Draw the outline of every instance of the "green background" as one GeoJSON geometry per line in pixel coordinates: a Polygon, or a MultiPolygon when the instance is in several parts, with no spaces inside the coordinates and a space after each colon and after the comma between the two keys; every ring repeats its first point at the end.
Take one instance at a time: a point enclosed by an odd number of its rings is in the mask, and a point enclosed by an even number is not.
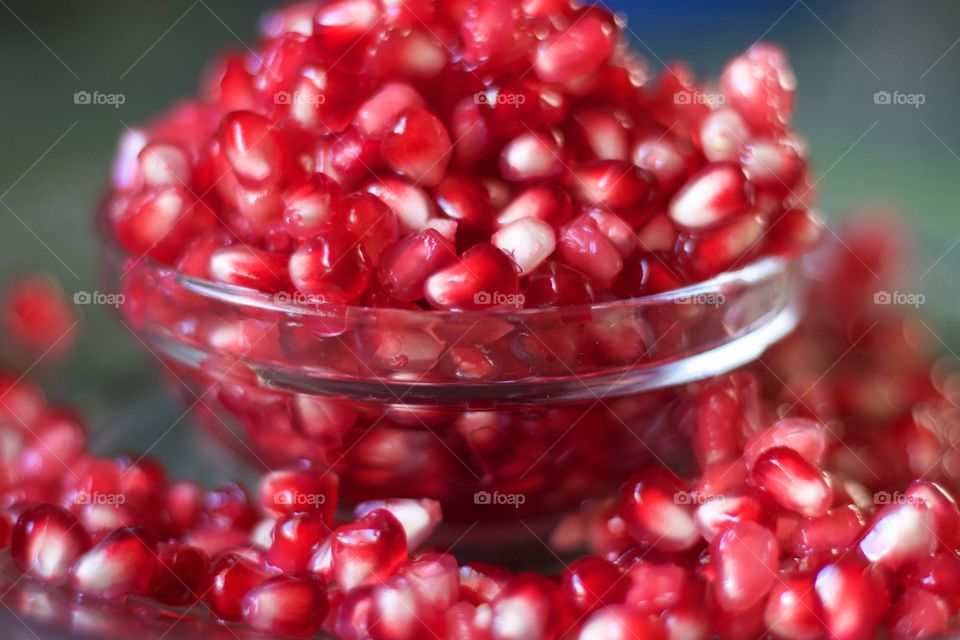
{"type": "MultiPolygon", "coordinates": [[[[814,167],[822,174],[822,208],[834,223],[853,205],[881,201],[903,208],[919,241],[916,290],[927,294],[927,311],[937,316],[949,343],[954,318],[960,318],[960,296],[954,295],[960,256],[960,218],[955,212],[960,192],[960,123],[957,113],[960,54],[960,3],[953,0],[822,2],[752,2],[712,1],[617,3],[610,6],[628,16],[631,36],[656,72],[668,59],[687,58],[702,75],[717,75],[725,60],[763,36],[788,47],[800,82],[796,126],[810,141],[814,167]],[[922,107],[873,104],[877,90],[924,94],[922,107]]],[[[108,168],[116,139],[125,124],[139,123],[179,97],[193,92],[206,60],[218,52],[252,43],[257,16],[273,2],[231,0],[0,0],[0,199],[10,210],[0,204],[0,276],[28,268],[51,269],[69,292],[95,290],[97,251],[92,231],[92,210],[108,168]],[[126,103],[121,107],[74,105],[73,94],[80,90],[125,94],[126,103]]],[[[155,363],[103,309],[84,308],[84,339],[63,373],[47,376],[57,395],[66,396],[104,422],[118,417],[132,399],[151,395],[158,386],[155,363]]],[[[180,415],[172,403],[159,402],[157,411],[180,415]]]]}

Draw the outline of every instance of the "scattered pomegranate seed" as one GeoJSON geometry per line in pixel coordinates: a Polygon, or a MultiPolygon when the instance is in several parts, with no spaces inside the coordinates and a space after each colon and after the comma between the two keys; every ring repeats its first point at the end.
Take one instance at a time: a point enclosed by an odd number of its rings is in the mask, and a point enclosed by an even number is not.
{"type": "Polygon", "coordinates": [[[73,346],[75,339],[76,312],[70,307],[59,283],[54,279],[41,275],[29,275],[17,279],[6,290],[2,301],[3,319],[3,329],[10,345],[19,355],[30,360],[30,364],[42,358],[58,359],[66,355],[73,346]]]}
{"type": "Polygon", "coordinates": [[[692,501],[686,490],[677,478],[666,469],[653,469],[626,484],[620,500],[620,511],[630,535],[639,543],[667,551],[678,551],[690,549],[701,541],[695,522],[692,501]]]}
{"type": "Polygon", "coordinates": [[[174,541],[158,544],[156,569],[150,589],[150,596],[159,602],[174,606],[182,606],[192,604],[201,598],[203,594],[202,588],[209,568],[209,559],[204,551],[174,541]]]}
{"type": "Polygon", "coordinates": [[[828,636],[835,638],[865,638],[872,637],[885,613],[890,601],[888,589],[883,578],[872,568],[865,568],[854,562],[845,561],[822,568],[816,575],[814,586],[822,607],[822,620],[828,636]]]}
{"type": "Polygon", "coordinates": [[[109,534],[77,560],[71,571],[71,585],[79,593],[105,599],[117,599],[146,593],[150,587],[157,564],[155,545],[145,530],[133,527],[120,529],[109,534]]]}
{"type": "Polygon", "coordinates": [[[255,561],[247,558],[237,552],[227,552],[213,559],[208,578],[203,590],[205,601],[212,613],[224,620],[240,620],[242,616],[243,596],[257,585],[267,580],[268,574],[259,567],[255,561]]]}
{"type": "Polygon", "coordinates": [[[544,576],[530,573],[522,573],[511,578],[493,600],[491,604],[493,618],[491,628],[493,640],[553,640],[558,637],[560,628],[559,592],[556,586],[544,576]]]}
{"type": "Polygon", "coordinates": [[[11,555],[18,570],[45,584],[60,585],[69,581],[71,567],[90,548],[90,539],[85,529],[72,514],[54,505],[42,504],[24,511],[18,518],[11,537],[11,555]]]}
{"type": "Polygon", "coordinates": [[[254,587],[243,596],[242,605],[242,616],[244,621],[256,630],[282,635],[298,637],[312,637],[319,629],[327,613],[327,596],[324,583],[316,577],[277,576],[268,579],[254,587]]]}
{"type": "Polygon", "coordinates": [[[335,581],[342,588],[349,591],[359,586],[379,583],[388,576],[406,559],[407,549],[406,536],[401,523],[389,511],[378,509],[367,514],[354,523],[340,526],[334,531],[332,549],[332,570],[335,581]]]}

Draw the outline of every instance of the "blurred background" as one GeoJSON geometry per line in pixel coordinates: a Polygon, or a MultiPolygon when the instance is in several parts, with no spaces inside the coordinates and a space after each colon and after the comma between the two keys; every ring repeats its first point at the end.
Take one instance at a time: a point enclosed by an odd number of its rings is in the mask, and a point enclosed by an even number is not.
{"type": "MultiPolygon", "coordinates": [[[[626,16],[635,47],[648,58],[655,72],[671,59],[687,59],[701,76],[717,76],[726,60],[761,38],[779,42],[789,50],[800,83],[796,128],[809,139],[815,170],[821,175],[821,207],[834,225],[855,205],[880,201],[903,209],[919,241],[915,291],[951,292],[960,266],[960,217],[954,212],[960,199],[960,118],[956,117],[960,88],[960,4],[954,0],[880,0],[836,2],[825,0],[686,0],[682,3],[618,1],[609,5],[626,16]],[[876,104],[876,92],[913,97],[910,104],[876,104]]],[[[253,43],[257,17],[275,3],[262,0],[0,0],[0,141],[0,278],[32,267],[51,270],[69,293],[97,290],[97,250],[92,228],[92,214],[118,136],[125,126],[145,120],[181,96],[193,93],[206,61],[219,52],[253,43]],[[121,106],[74,104],[77,91],[123,94],[121,106]]],[[[107,419],[120,398],[133,398],[158,385],[157,368],[103,306],[84,307],[83,338],[64,375],[48,381],[57,389],[70,389],[70,399],[97,419],[107,419]]],[[[929,296],[925,310],[952,330],[939,333],[960,346],[960,295],[929,296]]]]}

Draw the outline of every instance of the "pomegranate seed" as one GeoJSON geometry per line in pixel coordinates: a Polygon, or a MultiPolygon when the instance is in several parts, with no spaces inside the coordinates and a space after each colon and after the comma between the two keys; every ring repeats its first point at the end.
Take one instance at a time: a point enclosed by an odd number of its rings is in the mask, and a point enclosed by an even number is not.
{"type": "Polygon", "coordinates": [[[597,227],[617,249],[625,259],[635,252],[638,246],[638,239],[630,225],[622,218],[616,214],[600,210],[595,208],[586,214],[595,222],[597,227]]]}
{"type": "Polygon", "coordinates": [[[276,131],[272,127],[270,120],[264,116],[248,111],[230,113],[224,119],[221,131],[221,138],[225,155],[238,179],[249,187],[259,187],[277,184],[281,180],[286,160],[283,154],[283,143],[276,131]]]}
{"type": "Polygon", "coordinates": [[[534,56],[534,71],[541,80],[552,83],[562,83],[592,74],[610,57],[619,34],[613,23],[611,15],[607,20],[596,14],[588,14],[573,23],[566,29],[540,43],[534,56]]]}
{"type": "Polygon", "coordinates": [[[341,197],[340,188],[334,180],[321,173],[315,173],[310,176],[308,180],[285,191],[283,195],[284,218],[286,231],[295,238],[303,240],[327,228],[335,226],[339,223],[339,213],[341,206],[341,197]]]}
{"type": "Polygon", "coordinates": [[[439,611],[427,605],[410,582],[400,576],[395,576],[375,588],[372,595],[372,600],[368,616],[370,637],[385,640],[414,640],[437,635],[441,623],[439,611]]]}
{"type": "Polygon", "coordinates": [[[284,576],[270,578],[254,587],[242,597],[242,616],[244,621],[256,630],[287,636],[302,637],[311,637],[318,631],[326,616],[328,607],[327,595],[323,581],[316,577],[284,576]]]}
{"type": "Polygon", "coordinates": [[[745,174],[756,189],[780,197],[787,195],[802,177],[806,169],[806,164],[796,147],[785,142],[766,139],[751,140],[744,146],[740,159],[745,174]]]}
{"type": "MultiPolygon", "coordinates": [[[[260,506],[265,512],[274,517],[315,511],[320,513],[324,521],[331,522],[337,501],[338,483],[336,476],[331,473],[322,473],[318,471],[293,469],[271,472],[261,477],[258,492],[260,506]]],[[[304,406],[302,401],[299,406],[304,406]]]]}
{"type": "Polygon", "coordinates": [[[43,357],[55,359],[65,356],[72,348],[75,338],[76,313],[69,305],[61,287],[55,279],[39,274],[17,278],[6,291],[2,306],[4,334],[8,342],[20,355],[33,361],[43,357]]]}
{"type": "Polygon", "coordinates": [[[711,542],[710,554],[716,568],[716,577],[714,581],[714,593],[721,607],[728,611],[745,611],[757,604],[770,591],[777,579],[778,545],[772,532],[762,525],[749,521],[742,521],[730,525],[711,542]]]}
{"type": "Polygon", "coordinates": [[[383,17],[379,3],[372,0],[339,0],[319,7],[314,16],[313,32],[324,48],[342,54],[369,33],[383,17]]]}
{"type": "Polygon", "coordinates": [[[908,587],[921,588],[948,599],[952,603],[956,604],[960,598],[960,560],[952,550],[927,557],[918,559],[904,577],[904,584],[908,587]]]}
{"type": "Polygon", "coordinates": [[[594,299],[593,289],[586,277],[577,271],[557,262],[551,260],[544,263],[535,271],[527,275],[523,291],[525,308],[547,308],[591,303],[594,299]]]}
{"type": "Polygon", "coordinates": [[[890,602],[887,587],[882,577],[872,568],[865,568],[854,562],[842,562],[824,567],[816,575],[814,586],[822,607],[822,621],[829,637],[840,639],[868,638],[872,637],[890,602]]]}
{"type": "Polygon", "coordinates": [[[138,155],[139,168],[142,175],[143,184],[149,187],[161,187],[168,186],[189,185],[191,181],[191,169],[189,159],[184,151],[176,145],[158,143],[154,142],[146,145],[138,155]]]}
{"type": "Polygon", "coordinates": [[[841,553],[857,542],[866,524],[866,520],[861,510],[853,505],[845,505],[836,507],[817,517],[802,519],[793,534],[793,549],[797,556],[826,553],[832,555],[841,553]]]}
{"type": "Polygon", "coordinates": [[[517,268],[511,259],[495,246],[488,244],[477,244],[462,255],[458,261],[428,277],[424,284],[425,297],[433,307],[441,309],[481,309],[488,308],[492,305],[517,304],[519,287],[517,268]]]}
{"type": "Polygon", "coordinates": [[[639,167],[647,171],[654,176],[661,196],[667,197],[673,194],[684,182],[688,175],[689,170],[687,162],[675,143],[668,138],[649,138],[642,141],[637,145],[633,153],[633,162],[639,167]]]}
{"type": "Polygon", "coordinates": [[[391,499],[364,502],[356,506],[354,514],[357,519],[362,518],[371,512],[380,509],[390,512],[401,524],[406,536],[408,550],[413,551],[422,546],[430,537],[441,521],[441,512],[439,503],[429,499],[391,499]]]}
{"type": "Polygon", "coordinates": [[[309,240],[290,257],[289,272],[292,283],[298,290],[311,296],[324,303],[346,303],[358,297],[366,288],[371,275],[370,261],[359,242],[351,235],[334,230],[330,230],[309,240]]]}
{"type": "Polygon", "coordinates": [[[448,176],[435,188],[435,194],[438,206],[445,216],[457,223],[457,228],[469,238],[484,238],[489,236],[492,215],[490,197],[488,192],[484,185],[474,179],[458,176],[448,176]]]}
{"type": "Polygon", "coordinates": [[[322,514],[316,511],[312,511],[282,516],[277,520],[272,533],[272,543],[264,559],[269,565],[289,574],[303,572],[307,567],[317,547],[330,533],[331,529],[324,521],[322,514]]]}
{"type": "Polygon", "coordinates": [[[165,187],[145,191],[130,201],[128,206],[113,219],[115,233],[118,241],[125,249],[138,256],[145,255],[165,264],[172,264],[185,246],[194,236],[213,227],[216,219],[214,213],[203,203],[196,200],[180,187],[165,187]]]}
{"type": "Polygon", "coordinates": [[[905,490],[905,497],[909,500],[922,501],[932,513],[933,519],[933,531],[940,547],[946,550],[956,549],[960,544],[960,512],[954,499],[942,486],[936,483],[924,480],[916,480],[905,490]]]}
{"type": "Polygon", "coordinates": [[[606,160],[625,161],[629,160],[628,138],[627,131],[622,121],[616,114],[603,110],[592,108],[584,108],[572,114],[574,139],[578,141],[583,148],[581,154],[583,160],[606,160]]]}
{"type": "Polygon", "coordinates": [[[731,109],[719,109],[710,113],[702,122],[699,131],[700,144],[703,154],[709,162],[736,161],[740,159],[742,148],[749,138],[749,131],[747,125],[737,112],[731,109]]]}
{"type": "Polygon", "coordinates": [[[269,293],[274,293],[287,287],[287,265],[283,255],[243,246],[232,246],[219,249],[211,254],[208,270],[210,277],[216,281],[269,293]]]}
{"type": "Polygon", "coordinates": [[[385,250],[399,240],[400,232],[397,217],[393,210],[377,197],[364,193],[355,193],[344,198],[343,205],[347,230],[359,240],[372,265],[377,266],[385,250]]]}
{"type": "Polygon", "coordinates": [[[248,69],[247,58],[242,54],[229,54],[223,57],[205,82],[206,92],[210,101],[221,104],[227,112],[249,110],[255,108],[259,100],[253,82],[253,78],[248,69]]]}
{"type": "Polygon", "coordinates": [[[613,605],[595,612],[586,621],[578,636],[579,640],[628,640],[640,638],[654,640],[665,640],[669,637],[662,621],[656,617],[636,610],[624,605],[613,605]]]}
{"type": "Polygon", "coordinates": [[[448,127],[453,144],[453,166],[462,170],[467,170],[471,168],[487,153],[491,143],[491,135],[486,123],[481,105],[477,103],[476,96],[470,96],[460,101],[454,108],[450,116],[448,127]]]}
{"type": "Polygon", "coordinates": [[[403,83],[387,83],[382,89],[363,104],[357,111],[356,124],[362,135],[367,138],[379,140],[387,134],[402,112],[409,108],[424,106],[423,99],[413,86],[403,83]]]}
{"type": "Polygon", "coordinates": [[[624,578],[623,571],[611,562],[600,558],[586,557],[571,564],[564,572],[561,579],[561,591],[566,601],[573,606],[578,616],[586,615],[604,606],[624,602],[629,586],[629,581],[624,578]]]}
{"type": "Polygon", "coordinates": [[[146,593],[150,587],[157,564],[154,544],[145,530],[136,527],[116,529],[78,559],[71,572],[71,586],[79,593],[105,599],[117,599],[146,593]]]}
{"type": "Polygon", "coordinates": [[[697,230],[715,226],[732,217],[746,212],[750,205],[750,195],[746,178],[738,165],[730,162],[717,162],[706,166],[689,180],[670,202],[669,213],[671,220],[676,224],[686,229],[697,230]]]}
{"type": "Polygon", "coordinates": [[[831,506],[833,498],[832,490],[827,475],[809,463],[795,450],[785,447],[775,447],[768,450],[754,462],[751,473],[751,481],[756,487],[783,507],[808,517],[813,517],[825,514],[831,506]]]}
{"type": "Polygon", "coordinates": [[[587,216],[581,216],[569,224],[561,233],[557,247],[557,256],[560,261],[588,276],[595,287],[599,289],[605,289],[613,283],[623,268],[623,260],[616,248],[599,229],[594,221],[587,216]]]}
{"type": "Polygon", "coordinates": [[[460,28],[464,49],[463,58],[470,65],[490,69],[502,68],[526,55],[531,45],[532,36],[519,6],[515,3],[504,0],[473,0],[465,4],[464,11],[460,16],[460,28]]]}
{"type": "Polygon", "coordinates": [[[448,133],[438,118],[422,107],[408,107],[398,114],[381,140],[381,155],[392,169],[418,183],[427,186],[436,186],[442,179],[450,159],[452,146],[448,133]]]}
{"type": "Polygon", "coordinates": [[[668,640],[707,640],[710,636],[710,620],[706,612],[699,607],[689,605],[664,612],[662,619],[666,628],[668,640]]]}
{"type": "Polygon", "coordinates": [[[691,549],[701,541],[695,522],[692,502],[689,495],[676,477],[666,469],[657,468],[643,474],[627,483],[622,491],[620,501],[620,512],[630,536],[641,544],[665,551],[679,551],[691,549]]]}
{"type": "Polygon", "coordinates": [[[556,236],[553,228],[547,223],[532,217],[525,217],[504,226],[491,237],[491,243],[505,254],[511,257],[520,270],[519,276],[525,276],[536,270],[554,251],[556,244],[556,236]]]}
{"type": "Polygon", "coordinates": [[[784,53],[774,45],[760,42],[727,65],[720,79],[720,87],[729,104],[741,114],[753,128],[759,131],[779,131],[788,123],[793,109],[793,95],[796,85],[796,79],[784,53]]]}
{"type": "Polygon", "coordinates": [[[332,570],[335,582],[346,592],[363,585],[378,584],[393,572],[406,558],[406,539],[402,524],[388,511],[381,509],[372,511],[353,523],[342,525],[334,531],[332,547],[332,570]]]}
{"type": "Polygon", "coordinates": [[[18,570],[45,584],[62,585],[69,580],[71,566],[90,548],[90,539],[85,529],[72,514],[52,504],[42,504],[25,510],[18,518],[11,537],[11,555],[18,570]]]}
{"type": "Polygon", "coordinates": [[[616,211],[643,211],[643,207],[653,199],[655,187],[653,175],[627,162],[607,160],[601,160],[577,168],[574,173],[571,186],[577,198],[587,204],[616,211]]]}
{"type": "Polygon", "coordinates": [[[290,92],[276,94],[275,101],[288,108],[290,118],[305,128],[322,132],[342,132],[349,127],[362,98],[366,93],[366,87],[356,76],[332,67],[326,68],[320,66],[310,65],[302,68],[290,92]]]}
{"type": "Polygon", "coordinates": [[[534,218],[548,223],[555,227],[567,221],[572,213],[572,201],[564,188],[558,185],[542,185],[525,190],[501,210],[496,220],[498,226],[502,227],[527,217],[534,218]]]}
{"type": "Polygon", "coordinates": [[[513,138],[503,149],[500,159],[500,171],[504,178],[511,181],[518,182],[545,179],[562,173],[564,166],[562,159],[562,139],[557,131],[544,131],[538,132],[530,131],[513,138]]]}
{"type": "Polygon", "coordinates": [[[759,215],[743,215],[726,226],[694,239],[688,239],[682,248],[684,257],[692,270],[703,278],[711,277],[735,266],[739,262],[744,262],[751,251],[757,249],[757,244],[763,237],[765,222],[759,215]]]}
{"type": "Polygon", "coordinates": [[[783,578],[774,585],[768,597],[764,614],[764,620],[768,631],[785,640],[813,640],[823,637],[823,626],[821,619],[820,603],[814,590],[813,576],[802,575],[783,578]]]}
{"type": "Polygon", "coordinates": [[[395,212],[402,234],[415,233],[425,229],[434,212],[432,201],[424,190],[399,178],[384,178],[367,185],[366,190],[386,203],[395,212]]]}
{"type": "Polygon", "coordinates": [[[382,167],[379,141],[364,139],[356,128],[349,128],[338,137],[319,141],[314,151],[315,169],[332,177],[345,189],[353,188],[360,181],[382,167]]]}
{"type": "Polygon", "coordinates": [[[560,629],[559,610],[559,595],[557,587],[549,580],[543,576],[531,573],[521,573],[510,579],[491,603],[493,617],[491,629],[494,640],[554,640],[558,638],[560,629]]]}
{"type": "Polygon", "coordinates": [[[783,255],[790,256],[802,254],[815,247],[821,239],[823,223],[813,211],[805,208],[793,208],[786,211],[772,223],[766,237],[767,251],[770,255],[783,255]]]}
{"type": "Polygon", "coordinates": [[[461,566],[459,571],[460,577],[460,589],[462,598],[475,604],[490,603],[501,591],[511,576],[509,571],[500,567],[474,562],[461,566]]]}
{"type": "Polygon", "coordinates": [[[713,496],[696,508],[695,517],[698,530],[705,540],[711,541],[728,526],[734,523],[747,521],[762,522],[764,514],[763,505],[755,496],[745,493],[739,494],[724,494],[713,496]]]}
{"type": "Polygon", "coordinates": [[[430,229],[402,239],[391,247],[383,254],[378,273],[379,281],[387,294],[396,299],[409,301],[421,299],[424,295],[424,285],[431,274],[440,270],[456,259],[456,252],[451,243],[435,230],[430,229]]]}
{"type": "Polygon", "coordinates": [[[690,573],[684,568],[674,563],[654,563],[641,560],[629,568],[630,586],[626,596],[626,603],[648,613],[659,614],[664,611],[677,607],[688,601],[695,600],[697,595],[693,586],[690,573]]]}
{"type": "Polygon", "coordinates": [[[927,591],[919,589],[906,589],[892,605],[890,627],[895,638],[932,638],[941,637],[947,630],[951,613],[945,601],[941,598],[927,591]]]}
{"type": "Polygon", "coordinates": [[[209,565],[209,559],[205,553],[199,549],[172,541],[158,545],[156,569],[150,589],[150,596],[159,602],[173,606],[184,606],[196,602],[202,595],[203,582],[206,577],[209,565]]]}
{"type": "Polygon", "coordinates": [[[344,598],[336,611],[336,618],[333,624],[333,629],[337,637],[346,640],[364,640],[369,637],[370,610],[372,603],[373,587],[360,587],[345,594],[344,598]]]}
{"type": "Polygon", "coordinates": [[[254,562],[235,552],[223,553],[214,559],[211,565],[208,582],[204,589],[205,600],[212,613],[222,619],[231,621],[240,620],[242,616],[243,597],[254,587],[269,578],[254,562]]]}
{"type": "Polygon", "coordinates": [[[792,449],[798,453],[811,465],[819,464],[826,446],[826,440],[823,426],[812,420],[801,418],[787,418],[777,422],[769,428],[759,431],[748,440],[744,447],[744,459],[748,466],[752,467],[758,458],[768,450],[777,447],[784,447],[792,449]]]}
{"type": "Polygon", "coordinates": [[[889,505],[877,513],[859,543],[860,553],[875,564],[893,569],[897,569],[913,561],[933,554],[936,548],[937,540],[933,530],[935,519],[933,512],[923,503],[907,502],[900,504],[889,505]]]}

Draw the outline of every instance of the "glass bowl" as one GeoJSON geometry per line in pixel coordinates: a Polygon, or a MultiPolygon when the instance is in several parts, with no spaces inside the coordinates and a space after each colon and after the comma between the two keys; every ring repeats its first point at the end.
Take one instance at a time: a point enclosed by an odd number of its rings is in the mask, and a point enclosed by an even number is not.
{"type": "Polygon", "coordinates": [[[682,418],[703,382],[748,364],[793,329],[798,319],[802,276],[799,261],[768,258],[710,280],[667,293],[631,299],[552,309],[499,308],[481,312],[418,311],[311,303],[289,294],[270,295],[184,276],[177,271],[125,253],[105,231],[102,258],[107,284],[122,303],[116,307],[123,321],[189,391],[184,394],[211,433],[240,448],[256,465],[275,467],[306,461],[339,474],[342,504],[395,497],[431,497],[441,502],[446,522],[504,521],[535,517],[551,518],[574,509],[585,499],[609,495],[631,475],[654,463],[683,469],[692,457],[682,418]]]}

